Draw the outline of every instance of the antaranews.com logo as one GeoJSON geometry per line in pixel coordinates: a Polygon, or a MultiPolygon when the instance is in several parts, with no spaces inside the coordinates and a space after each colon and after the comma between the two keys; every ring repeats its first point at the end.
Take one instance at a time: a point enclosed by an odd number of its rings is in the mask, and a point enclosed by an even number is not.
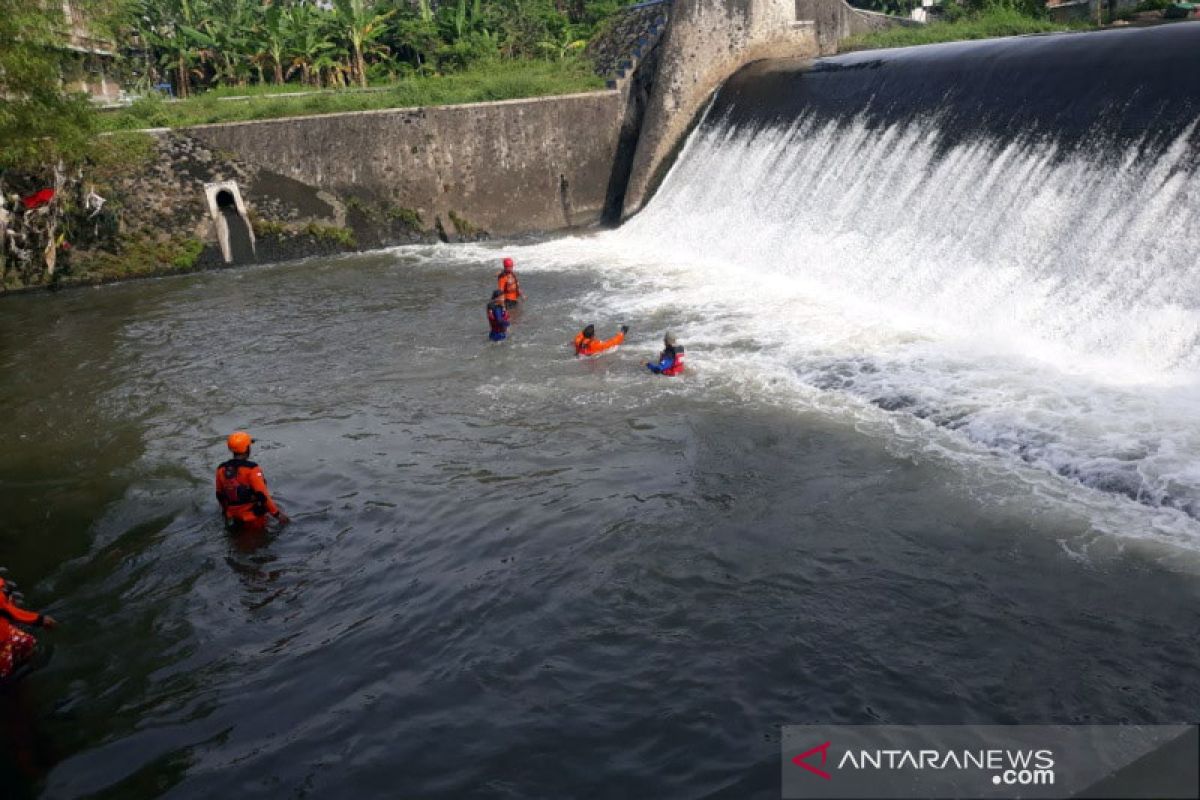
{"type": "Polygon", "coordinates": [[[782,789],[784,798],[912,798],[1199,797],[1200,785],[1196,764],[1200,762],[1200,740],[1195,726],[1173,725],[1169,726],[784,726],[782,739],[783,759],[782,789]]]}
{"type": "MultiPolygon", "coordinates": [[[[1052,750],[931,750],[876,749],[872,750],[845,750],[836,766],[836,770],[951,770],[992,771],[992,785],[1054,785],[1054,758],[1052,750]]],[[[827,741],[793,757],[792,763],[825,780],[831,780],[833,775],[811,764],[808,759],[819,756],[822,767],[826,764],[832,743],[827,741]]]]}

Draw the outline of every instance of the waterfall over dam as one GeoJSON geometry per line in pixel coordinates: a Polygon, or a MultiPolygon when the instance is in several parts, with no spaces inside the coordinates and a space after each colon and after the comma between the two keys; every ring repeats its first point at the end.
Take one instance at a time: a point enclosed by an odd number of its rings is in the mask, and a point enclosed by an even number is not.
{"type": "Polygon", "coordinates": [[[752,364],[747,380],[783,379],[889,421],[919,419],[977,457],[992,458],[1148,508],[1155,527],[1183,525],[1193,541],[1200,499],[1200,301],[1196,119],[1200,93],[1190,78],[1200,67],[1200,23],[1164,27],[959,43],[838,56],[810,62],[763,61],[745,68],[724,84],[649,207],[620,230],[601,237],[609,260],[652,264],[645,279],[659,283],[661,301],[700,311],[689,336],[706,340],[710,364],[734,374],[752,364]]]}

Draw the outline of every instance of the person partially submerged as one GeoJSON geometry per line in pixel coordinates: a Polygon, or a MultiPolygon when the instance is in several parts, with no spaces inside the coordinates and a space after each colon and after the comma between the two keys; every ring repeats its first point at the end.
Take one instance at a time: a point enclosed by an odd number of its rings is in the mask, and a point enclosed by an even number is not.
{"type": "Polygon", "coordinates": [[[595,338],[595,325],[589,324],[575,337],[574,342],[576,356],[590,356],[599,354],[616,347],[623,343],[625,335],[628,331],[628,325],[621,325],[617,334],[608,340],[599,340],[595,338]]]}
{"type": "Polygon", "coordinates": [[[504,303],[502,290],[494,290],[490,301],[486,307],[487,317],[490,327],[489,340],[496,342],[506,339],[508,329],[511,323],[509,315],[504,303]]]}
{"type": "Polygon", "coordinates": [[[245,431],[236,431],[227,438],[227,445],[234,457],[218,466],[216,473],[216,496],[221,507],[226,527],[230,531],[260,531],[266,528],[268,514],[276,518],[284,526],[291,520],[276,505],[270,495],[261,468],[249,459],[253,439],[245,431]]]}
{"type": "Polygon", "coordinates": [[[20,608],[11,597],[13,586],[4,579],[0,577],[0,679],[7,679],[32,656],[36,645],[36,637],[22,629],[17,625],[43,627],[50,630],[58,624],[53,617],[20,608]]]}
{"type": "Polygon", "coordinates": [[[673,334],[667,332],[664,337],[664,349],[660,352],[657,362],[650,362],[645,365],[652,372],[659,375],[674,376],[680,374],[684,369],[684,347],[678,343],[673,334]]]}
{"type": "Polygon", "coordinates": [[[502,264],[502,270],[497,276],[497,288],[503,294],[505,307],[510,309],[516,307],[525,296],[520,287],[519,282],[514,270],[515,266],[513,259],[504,257],[502,264]]]}

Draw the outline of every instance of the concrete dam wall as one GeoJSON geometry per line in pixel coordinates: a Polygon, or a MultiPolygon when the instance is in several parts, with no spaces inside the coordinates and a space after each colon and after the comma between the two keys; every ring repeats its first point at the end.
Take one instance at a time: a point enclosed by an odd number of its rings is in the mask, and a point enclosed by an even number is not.
{"type": "Polygon", "coordinates": [[[625,217],[641,209],[660,181],[684,137],[697,120],[705,104],[722,83],[742,67],[756,60],[784,58],[807,59],[835,53],[840,39],[908,21],[853,8],[842,0],[674,0],[671,17],[660,48],[659,62],[626,194],[623,212],[625,217]]]}

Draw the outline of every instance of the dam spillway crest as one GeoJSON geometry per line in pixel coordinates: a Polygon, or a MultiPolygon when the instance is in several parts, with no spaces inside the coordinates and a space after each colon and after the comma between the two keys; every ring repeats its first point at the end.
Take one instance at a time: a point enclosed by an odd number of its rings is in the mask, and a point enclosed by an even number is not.
{"type": "Polygon", "coordinates": [[[723,86],[654,200],[616,236],[664,261],[721,273],[707,304],[723,307],[764,339],[793,339],[773,346],[780,370],[803,383],[951,430],[957,438],[1082,485],[1192,517],[1200,514],[1194,386],[1200,365],[1200,241],[1191,232],[1200,202],[1197,174],[1199,93],[1176,76],[1200,68],[1200,25],[958,43],[826,58],[811,64],[768,61],[746,67],[723,86]],[[839,314],[809,331],[804,314],[839,314]]]}

